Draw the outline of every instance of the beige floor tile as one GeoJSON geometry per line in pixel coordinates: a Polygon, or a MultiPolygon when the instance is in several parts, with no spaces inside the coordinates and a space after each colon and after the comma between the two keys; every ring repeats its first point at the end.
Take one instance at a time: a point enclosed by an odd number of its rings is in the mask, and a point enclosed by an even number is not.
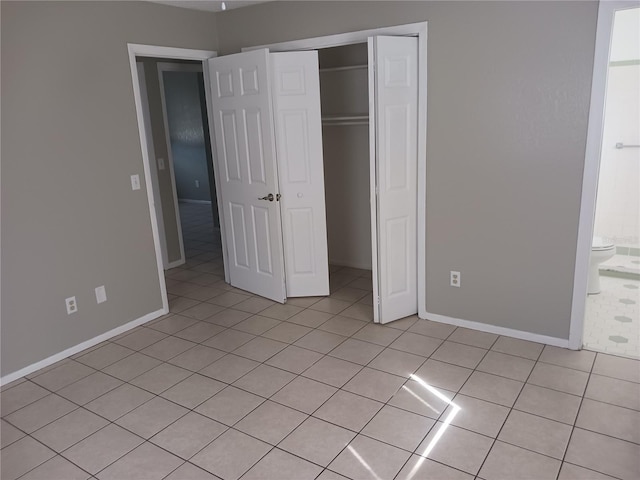
{"type": "Polygon", "coordinates": [[[51,394],[5,417],[6,420],[19,429],[27,433],[31,433],[57,419],[78,408],[75,404],[55,394],[51,394]]]}
{"type": "MultiPolygon", "coordinates": [[[[203,320],[212,316],[224,310],[224,307],[210,303],[204,302],[193,306],[181,312],[180,316],[189,317],[196,320],[203,320]]],[[[165,333],[172,334],[179,330],[172,331],[165,331],[165,333]]],[[[183,328],[190,326],[187,323],[183,328]]]]}
{"type": "Polygon", "coordinates": [[[238,431],[230,429],[224,433],[192,458],[191,462],[226,480],[237,480],[265,455],[269,452],[272,446],[238,431]]]}
{"type": "Polygon", "coordinates": [[[599,353],[595,361],[592,373],[607,376],[637,383],[640,383],[640,361],[636,360],[618,357],[599,353]]]}
{"type": "MultiPolygon", "coordinates": [[[[155,321],[150,324],[147,324],[148,327],[159,331],[169,335],[172,335],[194,324],[201,319],[195,314],[198,312],[201,305],[212,306],[208,304],[200,304],[186,310],[181,314],[173,314],[168,317],[155,321]],[[190,310],[192,310],[191,314],[187,314],[190,310]]],[[[205,315],[205,317],[208,316],[216,312],[212,312],[211,314],[205,315]]]]}
{"type": "Polygon", "coordinates": [[[399,376],[408,377],[415,372],[424,363],[425,358],[420,356],[397,350],[386,348],[368,364],[369,367],[399,376]]]}
{"type": "Polygon", "coordinates": [[[353,338],[386,347],[394,341],[401,333],[399,330],[383,326],[379,324],[368,323],[353,335],[353,338]]]}
{"type": "Polygon", "coordinates": [[[534,368],[528,380],[528,383],[576,395],[583,395],[585,390],[589,375],[588,373],[572,369],[539,362],[534,368]]]}
{"type": "Polygon", "coordinates": [[[393,328],[405,331],[414,325],[419,319],[417,315],[413,315],[397,320],[390,322],[384,326],[393,328]]]}
{"type": "Polygon", "coordinates": [[[140,351],[140,353],[156,358],[162,361],[166,361],[194,347],[197,344],[177,337],[169,336],[140,351]]]}
{"type": "Polygon", "coordinates": [[[226,352],[230,352],[238,348],[256,337],[257,336],[231,329],[228,329],[214,336],[205,342],[204,345],[221,350],[226,352]]]}
{"type": "Polygon", "coordinates": [[[242,356],[256,361],[263,362],[267,360],[288,346],[288,344],[267,338],[261,337],[257,337],[232,352],[236,355],[242,356]]]}
{"type": "Polygon", "coordinates": [[[130,381],[130,383],[153,393],[159,394],[192,374],[192,372],[166,363],[163,363],[156,367],[130,381]]]}
{"type": "Polygon", "coordinates": [[[288,322],[283,322],[273,328],[262,334],[262,336],[268,338],[282,342],[292,343],[301,338],[312,330],[308,327],[288,322]]]}
{"type": "Polygon", "coordinates": [[[270,398],[274,401],[287,406],[308,414],[312,413],[338,390],[334,387],[303,377],[297,377],[270,398]]]}
{"type": "Polygon", "coordinates": [[[614,477],[612,477],[581,467],[564,462],[561,468],[558,480],[614,480],[614,477]]]}
{"type": "Polygon", "coordinates": [[[164,479],[167,480],[219,480],[219,477],[216,477],[210,473],[190,463],[184,463],[164,479]]]}
{"type": "Polygon", "coordinates": [[[129,381],[161,364],[159,360],[141,354],[137,352],[103,369],[103,372],[124,381],[129,381]]]}
{"type": "Polygon", "coordinates": [[[235,382],[233,383],[236,387],[267,398],[274,394],[296,377],[289,372],[266,365],[262,364],[235,382]]]}
{"type": "Polygon", "coordinates": [[[318,327],[317,329],[345,336],[351,336],[367,325],[367,321],[364,321],[340,315],[336,315],[318,327]]]}
{"type": "Polygon", "coordinates": [[[534,361],[519,357],[497,352],[489,351],[477,367],[477,370],[492,374],[509,378],[515,380],[526,381],[535,364],[534,361]]]}
{"type": "Polygon", "coordinates": [[[508,337],[500,336],[490,349],[494,351],[511,355],[518,356],[532,360],[537,360],[545,345],[539,343],[508,337]]]}
{"type": "Polygon", "coordinates": [[[192,409],[207,400],[227,386],[226,384],[202,375],[194,374],[165,391],[160,395],[163,397],[189,409],[192,409]]]}
{"type": "Polygon", "coordinates": [[[513,380],[481,372],[475,371],[470,377],[460,391],[460,393],[477,398],[510,407],[514,404],[523,386],[523,383],[513,380]]]}
{"type": "Polygon", "coordinates": [[[193,372],[198,371],[224,356],[226,353],[216,349],[202,345],[196,345],[196,346],[169,360],[170,363],[176,366],[189,370],[193,372]]]}
{"type": "MultiPolygon", "coordinates": [[[[315,328],[325,322],[333,316],[333,314],[311,309],[306,309],[286,320],[290,323],[293,323],[311,328],[315,328]]],[[[318,300],[317,298],[315,304],[318,300]]]]}
{"type": "Polygon", "coordinates": [[[4,448],[14,442],[24,437],[26,434],[20,430],[3,420],[0,420],[0,449],[4,448]]]}
{"type": "Polygon", "coordinates": [[[315,465],[300,458],[278,449],[273,449],[246,473],[242,478],[244,480],[260,480],[269,479],[290,480],[314,480],[322,470],[322,467],[315,465]]]}
{"type": "Polygon", "coordinates": [[[490,349],[497,339],[499,335],[458,327],[448,338],[448,340],[468,345],[486,349],[490,349]]]}
{"type": "Polygon", "coordinates": [[[113,421],[122,416],[153,398],[154,394],[129,384],[124,384],[119,387],[85,405],[85,408],[101,416],[113,421]]]}
{"type": "Polygon", "coordinates": [[[382,402],[386,402],[393,397],[398,390],[405,382],[406,378],[365,367],[341,388],[341,389],[382,402]]]}
{"type": "Polygon", "coordinates": [[[207,445],[227,430],[229,428],[222,424],[194,412],[189,412],[183,417],[168,426],[150,439],[151,442],[180,457],[186,459],[190,458],[207,445]]]}
{"type": "Polygon", "coordinates": [[[422,319],[420,319],[412,325],[408,330],[413,333],[417,333],[423,335],[441,339],[446,339],[455,331],[456,327],[451,325],[422,319]]]}
{"type": "Polygon", "coordinates": [[[313,417],[309,417],[295,430],[279,444],[279,447],[296,455],[323,466],[327,466],[356,435],[354,432],[313,417]]]}
{"type": "Polygon", "coordinates": [[[256,314],[273,305],[274,305],[274,302],[265,298],[259,297],[252,297],[237,304],[232,308],[239,310],[251,313],[256,314]]]}
{"type": "Polygon", "coordinates": [[[57,452],[61,452],[94,433],[108,424],[108,421],[98,416],[83,408],[79,408],[34,432],[32,436],[50,448],[57,452]]]}
{"type": "Polygon", "coordinates": [[[90,473],[95,474],[142,443],[143,439],[114,424],[111,424],[95,433],[63,452],[63,456],[90,473]]]}
{"type": "Polygon", "coordinates": [[[226,383],[232,383],[246,374],[258,366],[259,362],[232,354],[228,354],[204,368],[199,371],[200,374],[207,376],[226,383]]]}
{"type": "MultiPolygon", "coordinates": [[[[509,409],[503,406],[459,394],[454,398],[453,402],[459,409],[456,414],[451,420],[451,424],[478,433],[494,438],[497,436],[505,421],[509,413],[509,409]]],[[[446,418],[453,412],[454,406],[449,406],[441,418],[446,418]]]]}
{"type": "Polygon", "coordinates": [[[125,478],[143,478],[146,480],[161,480],[172,471],[178,467],[183,461],[179,458],[167,452],[148,442],[146,442],[133,450],[112,464],[96,476],[100,480],[121,480],[125,478]]]}
{"type": "Polygon", "coordinates": [[[382,408],[383,404],[379,402],[344,391],[338,391],[313,414],[314,417],[321,419],[334,424],[357,432],[361,430],[376,413],[382,408]]]}
{"type": "Polygon", "coordinates": [[[323,357],[323,355],[319,353],[292,345],[290,345],[264,363],[293,373],[300,374],[323,357]]]}
{"type": "Polygon", "coordinates": [[[139,351],[167,337],[167,335],[161,332],[148,328],[141,327],[140,329],[136,330],[130,334],[114,341],[118,344],[133,350],[139,351]]]}
{"type": "Polygon", "coordinates": [[[367,437],[359,435],[347,446],[329,466],[330,469],[353,479],[376,478],[385,479],[395,477],[409,457],[410,453],[367,437]]]}
{"type": "MultiPolygon", "coordinates": [[[[260,335],[281,323],[282,321],[258,315],[255,315],[244,320],[233,326],[234,329],[255,335],[260,335]]],[[[254,299],[250,299],[249,301],[254,299]]]]}
{"type": "Polygon", "coordinates": [[[0,474],[3,480],[14,480],[29,471],[53,457],[56,454],[51,450],[30,437],[24,437],[0,451],[0,474]]]}
{"type": "Polygon", "coordinates": [[[622,479],[630,480],[640,478],[640,446],[628,442],[578,428],[575,428],[571,438],[565,459],[567,462],[622,479]]]}
{"type": "Polygon", "coordinates": [[[515,410],[512,410],[499,435],[499,440],[545,455],[562,460],[572,431],[572,427],[558,422],[515,410]]]}
{"type": "Polygon", "coordinates": [[[455,394],[440,388],[434,388],[430,386],[426,388],[424,382],[413,380],[409,380],[404,384],[388,403],[399,408],[403,409],[425,416],[436,419],[444,412],[455,394]]]}
{"type": "Polygon", "coordinates": [[[301,347],[325,354],[329,352],[347,338],[345,337],[327,332],[317,330],[313,330],[295,342],[295,345],[301,347]]]}
{"type": "Polygon", "coordinates": [[[340,388],[358,373],[362,368],[362,366],[343,360],[327,356],[317,362],[303,373],[302,375],[309,378],[340,388]]]}
{"type": "Polygon", "coordinates": [[[332,350],[328,355],[358,364],[365,365],[375,358],[385,347],[351,338],[349,338],[332,350]]]}
{"type": "Polygon", "coordinates": [[[276,303],[271,306],[265,309],[260,312],[261,316],[263,316],[279,320],[286,320],[290,318],[298,313],[300,313],[303,309],[294,305],[284,304],[278,304],[276,303]]]}
{"type": "Polygon", "coordinates": [[[342,300],[353,303],[356,302],[368,294],[367,290],[351,287],[353,286],[348,286],[339,289],[332,293],[329,297],[335,299],[342,300]]]}
{"type": "Polygon", "coordinates": [[[586,372],[590,372],[596,356],[595,352],[584,350],[577,351],[546,345],[538,360],[542,362],[553,364],[559,366],[580,370],[586,372]]]}
{"type": "Polygon", "coordinates": [[[326,469],[317,477],[317,479],[315,480],[350,480],[350,479],[330,470],[326,469]]]}
{"type": "Polygon", "coordinates": [[[415,450],[436,422],[432,419],[403,410],[387,405],[385,405],[365,427],[360,434],[362,434],[411,452],[415,450]]]}
{"type": "Polygon", "coordinates": [[[96,372],[58,391],[59,395],[79,405],[83,405],[116,388],[122,384],[122,381],[101,372],[96,372]]]}
{"type": "Polygon", "coordinates": [[[178,332],[176,332],[174,336],[196,343],[202,343],[219,333],[223,331],[225,327],[204,321],[200,321],[178,332]]]}
{"type": "Polygon", "coordinates": [[[432,359],[472,369],[476,367],[487,353],[487,350],[458,343],[448,341],[444,341],[431,356],[432,359]]]}
{"type": "Polygon", "coordinates": [[[229,386],[196,408],[195,410],[199,413],[228,426],[232,426],[265,401],[263,398],[245,391],[229,386]]]}
{"type": "Polygon", "coordinates": [[[234,426],[234,428],[270,444],[276,445],[288,435],[307,418],[307,415],[298,411],[271,401],[266,401],[250,413],[234,426]]]}
{"type": "Polygon", "coordinates": [[[439,347],[442,342],[442,340],[424,336],[422,335],[409,332],[405,332],[392,343],[391,343],[389,347],[397,350],[403,351],[424,357],[428,357],[439,347]]]}
{"type": "Polygon", "coordinates": [[[197,300],[183,297],[178,297],[173,299],[169,300],[169,308],[170,312],[175,313],[179,313],[201,302],[197,300]]]}
{"type": "Polygon", "coordinates": [[[373,309],[371,305],[360,303],[355,303],[341,312],[340,313],[341,316],[352,318],[366,322],[373,322],[373,309]]]}
{"type": "Polygon", "coordinates": [[[561,422],[572,425],[575,421],[581,401],[580,397],[549,389],[529,384],[526,384],[523,389],[514,407],[515,409],[530,413],[561,422]]]}
{"type": "Polygon", "coordinates": [[[430,385],[436,387],[452,391],[458,391],[464,384],[472,373],[472,370],[447,363],[440,362],[435,360],[429,359],[415,372],[415,377],[420,379],[430,385]]]}
{"type": "Polygon", "coordinates": [[[138,407],[114,422],[141,437],[148,439],[173,422],[186,414],[188,410],[182,407],[160,397],[155,397],[148,402],[138,407]]]}
{"type": "Polygon", "coordinates": [[[395,478],[395,480],[417,480],[421,479],[454,480],[473,480],[474,476],[417,455],[413,455],[395,478]]]}
{"type": "Polygon", "coordinates": [[[298,297],[292,298],[287,299],[287,303],[304,308],[307,308],[321,300],[324,297],[298,297]]]}
{"type": "Polygon", "coordinates": [[[352,304],[346,301],[330,298],[325,298],[315,303],[309,307],[310,309],[332,314],[334,315],[340,313],[350,306],[352,304]]]}
{"type": "Polygon", "coordinates": [[[636,443],[640,443],[640,412],[622,407],[595,401],[588,399],[584,399],[581,406],[576,423],[577,427],[636,443]]]}
{"type": "Polygon", "coordinates": [[[585,398],[589,398],[595,400],[637,410],[640,410],[640,384],[603,376],[591,374],[585,394],[585,398]]]}
{"type": "Polygon", "coordinates": [[[84,471],[61,456],[57,455],[21,477],[20,480],[52,480],[56,479],[73,480],[86,480],[90,478],[90,474],[84,471]]]}
{"type": "Polygon", "coordinates": [[[237,304],[250,298],[250,296],[237,293],[233,292],[226,292],[222,294],[206,300],[207,302],[224,307],[231,307],[237,304]]]}
{"type": "Polygon", "coordinates": [[[93,368],[100,370],[134,353],[134,351],[115,343],[107,343],[107,344],[76,358],[77,361],[93,368]]]}
{"type": "Polygon", "coordinates": [[[511,445],[498,441],[494,445],[481,470],[479,476],[486,480],[512,480],[516,478],[524,480],[552,480],[556,478],[560,467],[560,461],[511,445]]]}
{"type": "Polygon", "coordinates": [[[0,406],[3,417],[48,395],[50,392],[43,388],[29,381],[25,381],[7,390],[3,390],[0,396],[0,406]]]}
{"type": "Polygon", "coordinates": [[[31,381],[51,391],[57,391],[95,372],[94,369],[73,360],[69,360],[61,365],[40,375],[33,377],[31,381]]]}
{"type": "Polygon", "coordinates": [[[252,314],[245,312],[237,310],[231,309],[227,309],[205,319],[205,321],[225,327],[231,327],[252,316],[252,314]]]}

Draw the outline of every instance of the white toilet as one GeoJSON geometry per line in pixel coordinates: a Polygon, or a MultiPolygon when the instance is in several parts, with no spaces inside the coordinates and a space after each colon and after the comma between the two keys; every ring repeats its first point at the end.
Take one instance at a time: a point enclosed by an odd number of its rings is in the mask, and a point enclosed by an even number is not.
{"type": "Polygon", "coordinates": [[[588,294],[599,294],[601,290],[600,287],[600,280],[599,265],[613,257],[615,255],[616,249],[615,245],[612,243],[604,241],[601,237],[594,237],[593,239],[589,270],[588,287],[588,294]]]}

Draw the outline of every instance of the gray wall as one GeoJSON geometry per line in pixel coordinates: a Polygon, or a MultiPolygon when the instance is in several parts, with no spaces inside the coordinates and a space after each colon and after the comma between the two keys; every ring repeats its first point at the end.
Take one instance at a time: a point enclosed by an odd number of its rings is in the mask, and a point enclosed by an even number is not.
{"type": "Polygon", "coordinates": [[[215,15],[140,2],[1,2],[1,7],[1,38],[2,272],[1,374],[6,375],[158,309],[162,307],[144,179],[127,48],[127,42],[216,50],[215,15]],[[66,314],[64,298],[76,295],[80,311],[70,316],[66,314]],[[93,288],[105,284],[109,301],[96,305],[93,288]],[[132,192],[129,175],[141,174],[143,190],[132,192]]]}
{"type": "Polygon", "coordinates": [[[241,47],[428,20],[427,239],[427,307],[429,312],[561,338],[568,338],[579,210],[598,2],[414,2],[275,2],[224,12],[217,17],[221,53],[238,52],[241,47]],[[449,270],[461,270],[462,288],[449,287],[449,270]]]}

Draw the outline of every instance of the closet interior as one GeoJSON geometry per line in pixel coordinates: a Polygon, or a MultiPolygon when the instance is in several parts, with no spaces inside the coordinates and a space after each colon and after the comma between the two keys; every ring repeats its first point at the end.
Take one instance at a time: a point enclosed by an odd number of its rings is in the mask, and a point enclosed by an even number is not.
{"type": "MultiPolygon", "coordinates": [[[[372,268],[370,193],[369,109],[368,74],[368,47],[366,43],[355,44],[318,50],[319,59],[324,171],[329,265],[368,270],[372,268]]],[[[340,286],[340,282],[335,282],[332,274],[331,288],[332,292],[340,286]]]]}

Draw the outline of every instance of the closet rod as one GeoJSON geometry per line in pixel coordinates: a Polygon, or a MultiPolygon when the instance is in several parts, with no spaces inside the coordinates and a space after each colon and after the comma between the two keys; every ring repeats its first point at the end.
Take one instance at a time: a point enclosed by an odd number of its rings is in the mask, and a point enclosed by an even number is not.
{"type": "Polygon", "coordinates": [[[331,72],[346,71],[351,70],[364,69],[368,68],[368,64],[363,64],[361,65],[356,65],[337,67],[332,67],[320,68],[319,71],[322,72],[331,72]]]}
{"type": "Polygon", "coordinates": [[[322,116],[322,122],[343,121],[368,121],[370,115],[366,114],[361,114],[357,115],[326,115],[322,116]]]}

